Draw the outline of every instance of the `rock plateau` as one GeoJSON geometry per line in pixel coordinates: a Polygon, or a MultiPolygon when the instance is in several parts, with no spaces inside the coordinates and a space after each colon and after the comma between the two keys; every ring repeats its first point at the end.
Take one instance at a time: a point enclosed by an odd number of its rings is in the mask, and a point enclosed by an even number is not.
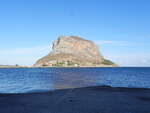
{"type": "Polygon", "coordinates": [[[104,59],[104,58],[99,51],[98,47],[91,41],[83,39],[83,38],[76,36],[61,36],[55,41],[54,41],[53,45],[52,50],[48,55],[38,60],[34,65],[34,66],[39,67],[47,66],[52,67],[50,66],[63,67],[99,67],[116,66],[114,63],[108,60],[104,59]]]}

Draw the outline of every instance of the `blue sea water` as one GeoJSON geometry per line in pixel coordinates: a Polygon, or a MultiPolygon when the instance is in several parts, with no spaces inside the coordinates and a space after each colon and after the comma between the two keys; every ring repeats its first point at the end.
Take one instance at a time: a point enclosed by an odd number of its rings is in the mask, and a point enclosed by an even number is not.
{"type": "Polygon", "coordinates": [[[57,89],[69,88],[73,88],[80,87],[108,85],[113,87],[117,87],[144,88],[150,88],[150,68],[146,67],[141,67],[130,68],[132,67],[126,68],[128,67],[124,68],[118,67],[120,68],[16,68],[0,69],[0,93],[18,93],[39,92],[44,92],[57,89]]]}

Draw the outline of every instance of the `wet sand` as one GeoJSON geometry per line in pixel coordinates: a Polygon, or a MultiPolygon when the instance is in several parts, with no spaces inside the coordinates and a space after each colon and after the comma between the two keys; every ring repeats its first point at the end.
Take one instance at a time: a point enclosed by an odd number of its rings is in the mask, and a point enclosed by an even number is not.
{"type": "Polygon", "coordinates": [[[0,113],[150,113],[150,89],[134,88],[118,88],[104,87],[100,87],[96,86],[98,87],[79,88],[73,89],[69,89],[57,90],[49,92],[43,93],[39,93],[19,94],[0,94],[0,113]]]}

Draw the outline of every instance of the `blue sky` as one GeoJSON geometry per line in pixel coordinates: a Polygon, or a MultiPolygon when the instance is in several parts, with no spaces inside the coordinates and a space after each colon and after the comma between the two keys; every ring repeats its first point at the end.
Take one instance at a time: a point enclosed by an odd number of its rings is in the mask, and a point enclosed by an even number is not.
{"type": "Polygon", "coordinates": [[[39,58],[47,54],[51,50],[50,45],[59,35],[75,35],[80,36],[93,41],[99,46],[103,56],[113,61],[122,66],[150,66],[150,6],[150,0],[0,0],[0,64],[10,64],[31,65],[39,58]]]}

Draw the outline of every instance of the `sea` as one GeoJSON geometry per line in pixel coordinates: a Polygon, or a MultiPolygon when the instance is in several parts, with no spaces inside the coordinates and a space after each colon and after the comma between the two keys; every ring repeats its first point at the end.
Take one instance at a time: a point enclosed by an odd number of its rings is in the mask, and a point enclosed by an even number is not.
{"type": "Polygon", "coordinates": [[[58,89],[75,88],[83,87],[96,86],[105,86],[118,87],[139,88],[150,88],[150,67],[110,67],[108,68],[105,67],[101,68],[1,68],[0,71],[0,93],[27,93],[42,92],[46,92],[58,89]]]}

